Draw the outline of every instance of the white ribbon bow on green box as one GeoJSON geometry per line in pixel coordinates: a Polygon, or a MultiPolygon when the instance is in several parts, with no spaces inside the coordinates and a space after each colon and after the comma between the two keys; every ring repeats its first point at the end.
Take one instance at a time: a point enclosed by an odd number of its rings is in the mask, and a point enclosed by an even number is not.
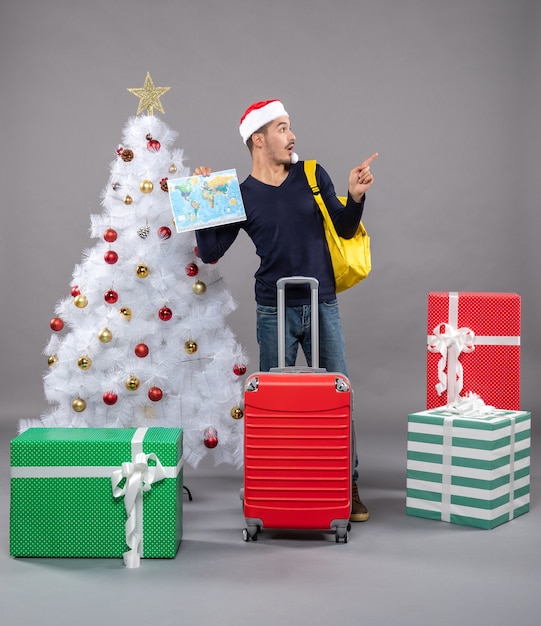
{"type": "Polygon", "coordinates": [[[128,516],[126,523],[126,543],[130,549],[122,555],[127,568],[137,568],[140,564],[142,542],[143,538],[142,529],[142,518],[143,512],[142,493],[150,490],[153,484],[162,480],[166,477],[166,473],[161,463],[154,453],[146,454],[142,452],[142,443],[146,429],[138,429],[132,440],[132,449],[133,461],[123,463],[120,469],[114,471],[111,478],[114,498],[123,497],[126,511],[128,516]],[[149,466],[149,459],[155,462],[154,466],[149,466]],[[124,481],[123,487],[119,485],[124,481]]]}

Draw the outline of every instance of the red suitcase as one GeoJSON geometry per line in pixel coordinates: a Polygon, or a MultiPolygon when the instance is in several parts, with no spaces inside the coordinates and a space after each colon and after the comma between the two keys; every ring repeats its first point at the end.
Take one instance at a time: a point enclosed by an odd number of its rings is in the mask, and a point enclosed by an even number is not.
{"type": "Polygon", "coordinates": [[[336,542],[347,542],[351,507],[352,449],[352,394],[349,380],[343,374],[328,372],[319,368],[318,283],[315,278],[291,277],[277,281],[278,311],[278,357],[279,367],[268,372],[255,373],[246,379],[244,395],[244,484],[242,494],[246,527],[243,531],[244,541],[256,540],[260,529],[275,529],[319,530],[335,533],[336,542]],[[286,284],[309,282],[311,289],[311,308],[312,368],[285,367],[285,288],[286,284]]]}

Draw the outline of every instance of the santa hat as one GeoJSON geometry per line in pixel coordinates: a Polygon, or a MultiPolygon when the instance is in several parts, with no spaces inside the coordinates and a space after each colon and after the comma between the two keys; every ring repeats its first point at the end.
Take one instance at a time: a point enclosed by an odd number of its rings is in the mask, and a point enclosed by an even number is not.
{"type": "Polygon", "coordinates": [[[243,115],[240,121],[239,132],[245,144],[252,134],[268,123],[282,116],[289,116],[283,105],[277,98],[273,100],[261,101],[250,105],[243,115]]]}

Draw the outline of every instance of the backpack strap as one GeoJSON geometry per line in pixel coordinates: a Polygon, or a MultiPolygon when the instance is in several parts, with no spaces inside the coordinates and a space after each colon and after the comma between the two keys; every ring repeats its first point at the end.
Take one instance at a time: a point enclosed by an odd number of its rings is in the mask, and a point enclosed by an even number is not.
{"type": "Polygon", "coordinates": [[[314,198],[329,227],[334,234],[334,237],[337,237],[333,222],[329,215],[328,210],[323,199],[317,182],[315,173],[316,169],[316,160],[310,160],[308,161],[304,161],[305,174],[307,178],[310,187],[314,196],[314,198]]]}
{"type": "Polygon", "coordinates": [[[304,162],[304,166],[305,174],[314,196],[320,195],[320,190],[316,178],[316,160],[309,160],[304,162]]]}
{"type": "Polygon", "coordinates": [[[323,216],[326,228],[329,234],[334,240],[339,247],[340,243],[340,240],[325,203],[322,196],[315,176],[316,164],[316,160],[311,160],[309,161],[304,161],[305,174],[314,196],[314,198],[323,216]]]}

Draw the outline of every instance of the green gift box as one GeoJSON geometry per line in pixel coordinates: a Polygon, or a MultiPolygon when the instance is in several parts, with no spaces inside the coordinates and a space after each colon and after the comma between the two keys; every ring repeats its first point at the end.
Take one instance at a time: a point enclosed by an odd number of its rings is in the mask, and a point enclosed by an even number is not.
{"type": "Polygon", "coordinates": [[[530,495],[530,470],[531,414],[525,411],[511,411],[495,410],[492,414],[479,417],[463,417],[441,407],[408,415],[407,470],[406,513],[410,515],[486,529],[491,529],[529,511],[530,495]]]}
{"type": "Polygon", "coordinates": [[[24,557],[123,557],[127,567],[138,567],[140,558],[175,558],[182,538],[182,509],[183,471],[182,428],[30,428],[11,441],[10,555],[24,557]]]}

